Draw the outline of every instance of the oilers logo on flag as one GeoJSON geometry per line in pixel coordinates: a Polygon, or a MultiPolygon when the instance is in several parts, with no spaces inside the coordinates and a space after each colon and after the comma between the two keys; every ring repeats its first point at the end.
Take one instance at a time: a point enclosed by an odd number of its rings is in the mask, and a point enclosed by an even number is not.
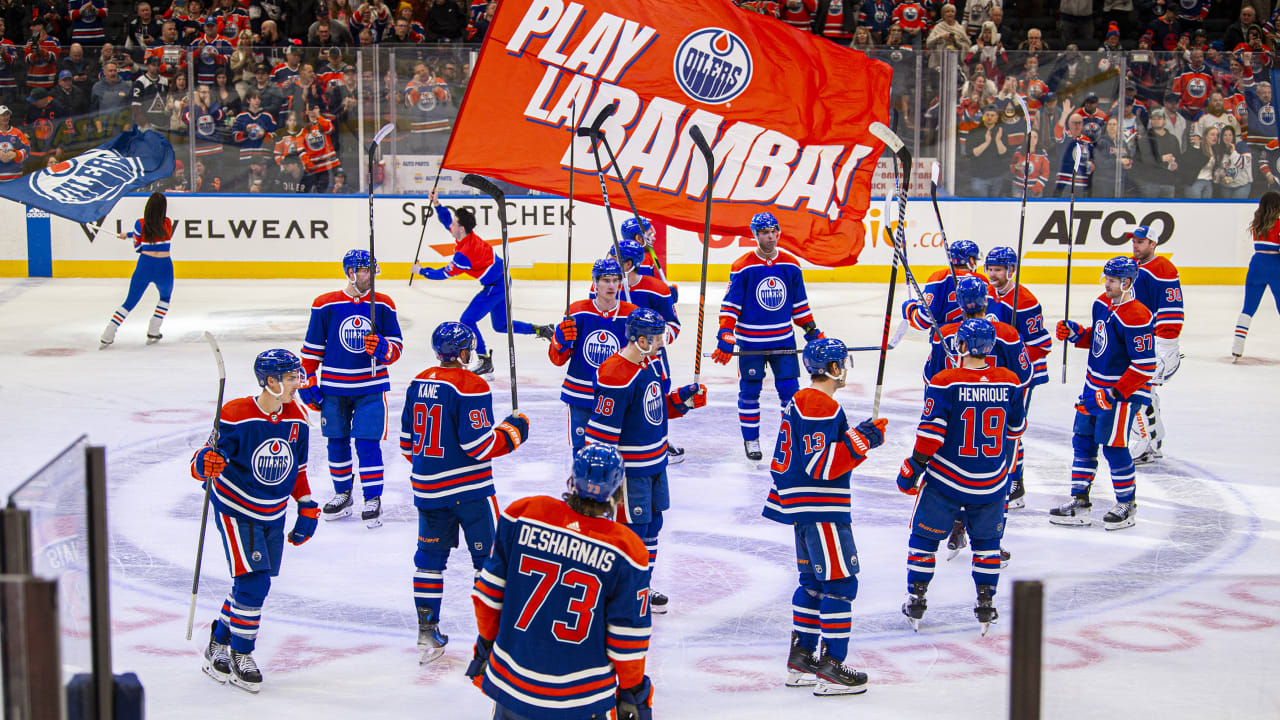
{"type": "Polygon", "coordinates": [[[755,293],[757,302],[763,309],[772,311],[780,309],[784,304],[786,297],[786,289],[781,280],[775,277],[767,277],[758,284],[755,293]]]}
{"type": "Polygon", "coordinates": [[[351,353],[365,353],[364,338],[372,329],[368,318],[361,316],[350,316],[343,321],[339,329],[339,338],[343,347],[351,353]]]}
{"type": "Polygon", "coordinates": [[[34,173],[29,176],[30,187],[37,194],[53,202],[76,205],[113,201],[129,190],[131,185],[143,177],[144,169],[140,160],[96,148],[62,162],[57,163],[41,173],[34,173]]]}
{"type": "Polygon", "coordinates": [[[598,368],[601,363],[620,349],[619,340],[612,334],[603,330],[598,330],[590,335],[587,339],[583,349],[583,358],[593,367],[598,368]]]}
{"type": "Polygon", "coordinates": [[[1091,353],[1094,357],[1100,357],[1104,354],[1107,345],[1106,326],[1102,319],[1095,323],[1092,336],[1091,353]]]}
{"type": "Polygon", "coordinates": [[[645,388],[643,400],[643,408],[646,421],[655,426],[660,425],[664,418],[664,414],[665,398],[662,393],[659,383],[652,382],[645,388]]]}
{"type": "Polygon", "coordinates": [[[673,67],[676,80],[683,91],[694,100],[708,104],[718,104],[730,101],[746,90],[752,78],[752,58],[745,42],[732,32],[719,28],[702,28],[683,38],[674,56],[673,67]]]}
{"type": "Polygon", "coordinates": [[[279,484],[289,476],[293,466],[293,456],[291,447],[288,443],[278,438],[272,438],[265,441],[256,448],[251,457],[251,466],[255,479],[263,485],[271,486],[279,484]]]}

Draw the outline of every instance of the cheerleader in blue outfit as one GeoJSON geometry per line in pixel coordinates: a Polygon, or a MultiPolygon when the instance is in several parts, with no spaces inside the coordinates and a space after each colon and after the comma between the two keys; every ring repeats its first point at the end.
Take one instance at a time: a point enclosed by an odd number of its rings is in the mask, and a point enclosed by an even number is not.
{"type": "Polygon", "coordinates": [[[132,276],[127,296],[122,305],[115,311],[100,338],[100,349],[104,349],[113,343],[118,328],[137,304],[149,285],[155,284],[160,297],[147,331],[147,345],[154,344],[162,338],[160,327],[168,311],[174,283],[174,273],[170,250],[172,223],[167,217],[167,202],[164,194],[156,192],[149,197],[145,206],[143,217],[136,222],[132,231],[119,234],[120,239],[132,239],[136,251],[139,255],[138,262],[132,276]]]}
{"type": "Polygon", "coordinates": [[[1252,317],[1258,309],[1265,292],[1269,287],[1280,312],[1280,193],[1268,192],[1262,196],[1249,228],[1254,244],[1254,253],[1249,264],[1245,284],[1245,295],[1243,307],[1236,324],[1232,348],[1233,362],[1244,354],[1244,347],[1252,317]]]}

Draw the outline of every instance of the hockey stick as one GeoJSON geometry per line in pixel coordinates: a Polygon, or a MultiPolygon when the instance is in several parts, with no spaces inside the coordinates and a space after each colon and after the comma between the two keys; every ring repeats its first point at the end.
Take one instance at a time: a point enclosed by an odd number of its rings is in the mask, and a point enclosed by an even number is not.
{"type": "Polygon", "coordinates": [[[688,132],[702,155],[706,164],[705,207],[701,266],[700,295],[698,313],[698,321],[695,345],[694,383],[699,385],[704,329],[704,323],[708,269],[714,172],[714,156],[707,140],[699,127],[691,124],[688,132]]]}
{"type": "MultiPolygon", "coordinates": [[[[424,240],[426,228],[435,212],[434,206],[429,200],[429,207],[428,212],[422,221],[422,226],[413,263],[416,266],[419,262],[421,248],[424,240]]],[[[436,191],[443,167],[442,163],[437,171],[429,197],[436,191]]],[[[410,288],[417,273],[411,272],[409,279],[410,288]]]]}
{"type": "MultiPolygon", "coordinates": [[[[783,355],[798,355],[803,353],[803,349],[777,349],[773,350],[740,350],[726,354],[736,357],[783,355]]],[[[905,321],[901,321],[888,342],[888,349],[894,349],[905,334],[909,326],[905,321]]],[[[847,353],[879,351],[885,348],[883,344],[867,346],[846,347],[847,353]]],[[[702,357],[713,357],[713,353],[704,353],[702,357]]]]}
{"type": "MultiPolygon", "coordinates": [[[[1067,253],[1064,319],[1069,320],[1071,277],[1073,250],[1075,239],[1073,235],[1075,226],[1074,219],[1074,211],[1076,180],[1082,154],[1081,147],[1078,139],[1073,146],[1072,155],[1072,172],[1068,224],[1068,248],[1067,253]]],[[[1066,384],[1067,380],[1068,352],[1068,340],[1064,338],[1063,343],[1062,378],[1062,383],[1066,384]]]]}
{"type": "Polygon", "coordinates": [[[940,163],[935,160],[932,165],[930,189],[932,204],[938,224],[946,257],[948,267],[955,291],[958,292],[958,278],[951,260],[950,246],[947,239],[937,198],[937,188],[940,177],[940,163]]]}
{"type": "Polygon", "coordinates": [[[568,317],[571,304],[572,256],[574,193],[574,181],[576,173],[575,148],[576,144],[576,130],[578,126],[578,120],[576,110],[576,96],[570,103],[571,116],[570,165],[569,188],[568,233],[568,240],[566,258],[565,313],[568,317]]]}
{"type": "MultiPolygon", "coordinates": [[[[591,140],[590,147],[594,158],[601,189],[603,203],[611,233],[615,256],[621,265],[621,255],[617,233],[607,192],[606,175],[603,169],[599,153],[599,141],[602,137],[600,127],[606,119],[615,113],[619,105],[615,102],[603,107],[589,127],[578,127],[576,133],[580,137],[586,137],[591,140]]],[[[627,273],[623,272],[622,277],[622,285],[625,301],[631,301],[627,273]]]]}
{"type": "Polygon", "coordinates": [[[512,414],[518,413],[516,365],[511,297],[511,284],[508,231],[505,204],[505,194],[491,181],[483,176],[469,173],[462,180],[463,184],[474,188],[491,197],[497,205],[498,217],[501,227],[504,266],[503,270],[504,300],[507,318],[506,332],[508,340],[512,406],[512,414]]]}
{"type": "MultiPolygon", "coordinates": [[[[905,332],[908,325],[905,321],[901,322],[892,339],[888,334],[894,307],[894,296],[898,266],[898,261],[896,251],[892,259],[890,280],[887,296],[882,338],[878,363],[876,388],[873,401],[872,420],[879,419],[879,409],[883,389],[888,349],[893,347],[905,332]]],[[[891,244],[896,244],[894,236],[888,226],[891,197],[887,193],[882,214],[885,235],[891,244]]],[[[899,226],[905,225],[904,218],[899,216],[899,226]]]]}
{"type": "MultiPolygon", "coordinates": [[[[205,480],[205,488],[196,559],[186,629],[186,640],[191,640],[201,569],[203,551],[213,479],[205,480]]],[[[219,441],[219,432],[226,378],[223,358],[218,344],[211,332],[206,331],[204,337],[211,347],[217,366],[219,380],[214,422],[209,445],[216,451],[219,441]]]]}
{"type": "Polygon", "coordinates": [[[1020,214],[1017,255],[1018,262],[1014,293],[1012,301],[1012,315],[1016,323],[1019,300],[1020,281],[1028,190],[1029,182],[1029,172],[1031,145],[1031,121],[1027,104],[1020,94],[1015,92],[1014,96],[1023,114],[1026,127],[1023,185],[1020,214]]]}
{"type": "MultiPolygon", "coordinates": [[[[616,162],[616,158],[612,150],[611,145],[606,135],[597,129],[596,132],[606,151],[610,164],[619,183],[622,187],[630,209],[635,219],[639,225],[642,219],[629,191],[629,187],[616,162]]],[[[643,243],[653,264],[659,280],[665,285],[667,283],[664,271],[651,244],[643,243]]]]}
{"type": "MultiPolygon", "coordinates": [[[[379,129],[370,142],[368,154],[368,197],[370,233],[369,238],[370,272],[370,290],[369,301],[370,333],[376,333],[376,323],[375,319],[376,301],[375,289],[377,269],[374,239],[374,195],[373,180],[376,155],[379,145],[394,129],[394,123],[387,123],[379,129]]],[[[374,367],[376,376],[376,359],[374,359],[374,367]]]]}

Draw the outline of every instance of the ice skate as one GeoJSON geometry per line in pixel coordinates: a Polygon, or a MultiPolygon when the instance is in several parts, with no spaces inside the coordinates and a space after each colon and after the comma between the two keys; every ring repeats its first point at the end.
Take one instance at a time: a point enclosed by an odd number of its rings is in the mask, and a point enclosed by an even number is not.
{"type": "Polygon", "coordinates": [[[805,648],[800,643],[800,634],[793,630],[792,635],[790,652],[787,664],[788,676],[785,685],[789,687],[810,687],[816,685],[818,681],[816,674],[819,664],[813,653],[805,648]]]}
{"type": "Polygon", "coordinates": [[[1025,508],[1025,485],[1020,481],[1014,480],[1011,484],[1011,489],[1009,498],[1007,504],[1009,510],[1021,509],[1025,508]]]}
{"type": "Polygon", "coordinates": [[[746,457],[753,462],[757,462],[761,461],[763,457],[760,442],[757,440],[744,440],[744,446],[746,457]]]}
{"type": "Polygon", "coordinates": [[[550,342],[554,340],[555,327],[551,325],[533,325],[536,337],[550,342]]]}
{"type": "Polygon", "coordinates": [[[1144,465],[1153,463],[1165,457],[1159,447],[1153,447],[1132,460],[1135,465],[1144,465]]]}
{"type": "Polygon", "coordinates": [[[947,559],[949,561],[955,558],[964,548],[968,546],[967,537],[963,520],[955,520],[947,542],[947,546],[949,553],[947,559]]]}
{"type": "Polygon", "coordinates": [[[685,458],[685,449],[674,446],[669,444],[667,450],[667,460],[669,465],[679,464],[683,462],[685,458]]]}
{"type": "Polygon", "coordinates": [[[215,641],[214,636],[217,625],[216,619],[211,625],[210,638],[204,653],[204,672],[215,681],[224,685],[228,680],[231,674],[230,663],[230,653],[229,646],[215,641]]]}
{"type": "Polygon", "coordinates": [[[669,598],[664,594],[655,590],[650,589],[649,599],[650,605],[650,610],[651,614],[667,614],[669,607],[669,598]]]}
{"type": "Polygon", "coordinates": [[[109,322],[100,337],[100,343],[99,350],[105,349],[113,344],[118,326],[113,322],[109,322]]]}
{"type": "Polygon", "coordinates": [[[1232,362],[1235,363],[1243,356],[1246,338],[1252,318],[1252,316],[1241,313],[1238,318],[1231,347],[1232,362]]]}
{"type": "Polygon", "coordinates": [[[329,502],[325,504],[322,510],[322,517],[327,521],[337,520],[351,515],[353,502],[352,501],[350,492],[342,492],[336,494],[329,502]]]}
{"type": "Polygon", "coordinates": [[[1011,553],[1001,547],[1000,552],[1000,558],[1001,562],[1000,565],[1001,569],[1006,568],[1011,558],[1011,553]]]}
{"type": "Polygon", "coordinates": [[[473,371],[476,375],[485,376],[492,376],[494,372],[494,366],[492,360],[492,352],[477,355],[477,364],[473,371]]]}
{"type": "Polygon", "coordinates": [[[868,674],[853,669],[826,653],[824,648],[824,654],[817,668],[817,681],[813,692],[814,696],[859,694],[867,691],[868,674]]]}
{"type": "Polygon", "coordinates": [[[231,651],[230,669],[231,667],[230,684],[255,694],[259,692],[262,681],[262,675],[251,654],[231,651]]]}
{"type": "Polygon", "coordinates": [[[925,597],[927,590],[927,584],[920,582],[915,582],[910,584],[906,602],[902,605],[902,611],[914,631],[918,631],[918,626],[927,608],[927,601],[925,597]]]}
{"type": "Polygon", "coordinates": [[[977,602],[974,609],[975,615],[981,626],[981,634],[985,637],[990,627],[998,618],[998,613],[993,598],[995,587],[988,585],[978,585],[977,590],[977,602]]]}
{"type": "Polygon", "coordinates": [[[1119,502],[1103,517],[1105,530],[1116,530],[1131,527],[1135,524],[1136,518],[1136,501],[1119,502]]]}
{"type": "Polygon", "coordinates": [[[375,529],[381,527],[382,523],[380,519],[381,511],[381,504],[380,497],[373,497],[365,500],[361,515],[361,519],[365,522],[367,529],[375,529]]]}
{"type": "Polygon", "coordinates": [[[419,664],[427,664],[433,662],[444,654],[448,640],[448,636],[442,634],[430,608],[421,608],[417,609],[418,619],[418,627],[417,646],[420,653],[419,664]]]}
{"type": "Polygon", "coordinates": [[[153,345],[159,342],[163,337],[163,335],[159,333],[155,334],[148,334],[146,337],[146,345],[153,345]]]}
{"type": "Polygon", "coordinates": [[[1051,524],[1067,526],[1084,526],[1091,525],[1090,515],[1092,506],[1087,494],[1079,496],[1073,496],[1070,501],[1049,511],[1051,524]]]}

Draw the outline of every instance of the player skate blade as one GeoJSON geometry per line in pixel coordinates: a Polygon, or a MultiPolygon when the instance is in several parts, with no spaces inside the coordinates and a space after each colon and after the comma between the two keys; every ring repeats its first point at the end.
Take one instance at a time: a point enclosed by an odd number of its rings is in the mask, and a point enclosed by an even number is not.
{"type": "Polygon", "coordinates": [[[251,683],[237,677],[233,673],[229,679],[230,684],[241,689],[253,694],[258,694],[260,691],[261,683],[251,683]]]}
{"type": "Polygon", "coordinates": [[[378,518],[372,518],[364,521],[368,529],[376,529],[382,527],[382,521],[378,518]]]}
{"type": "Polygon", "coordinates": [[[230,677],[230,673],[222,673],[215,668],[212,663],[206,660],[203,669],[204,673],[210,677],[214,681],[224,685],[227,683],[230,677]]]}
{"type": "Polygon", "coordinates": [[[913,632],[918,632],[919,627],[920,619],[916,618],[906,617],[907,621],[913,632]]]}
{"type": "Polygon", "coordinates": [[[1104,529],[1110,531],[1123,529],[1135,526],[1136,519],[1132,516],[1123,520],[1115,523],[1109,522],[1104,522],[1104,529]]]}
{"type": "Polygon", "coordinates": [[[1050,516],[1050,523],[1061,526],[1089,526],[1093,523],[1090,518],[1086,516],[1077,516],[1073,517],[1065,516],[1050,516]]]}
{"type": "Polygon", "coordinates": [[[836,683],[832,683],[819,679],[813,690],[813,695],[818,696],[826,696],[853,695],[865,693],[869,688],[866,684],[855,686],[848,686],[836,683]]]}
{"type": "Polygon", "coordinates": [[[989,622],[985,623],[980,623],[980,632],[981,636],[985,637],[993,623],[989,622]]]}
{"type": "Polygon", "coordinates": [[[321,515],[324,520],[329,521],[337,520],[351,516],[352,512],[351,508],[349,507],[333,513],[324,513],[323,511],[321,515]]]}
{"type": "Polygon", "coordinates": [[[446,648],[443,646],[438,647],[430,646],[423,648],[420,647],[421,651],[419,659],[419,665],[425,665],[431,663],[443,656],[446,648]]]}
{"type": "Polygon", "coordinates": [[[952,560],[957,557],[960,553],[966,546],[960,546],[962,547],[949,548],[947,559],[948,562],[952,560]]]}
{"type": "Polygon", "coordinates": [[[1015,499],[1010,499],[1008,502],[1008,509],[1010,510],[1021,509],[1025,508],[1025,499],[1022,497],[1015,499]]]}
{"type": "Polygon", "coordinates": [[[818,681],[816,674],[797,671],[793,670],[789,670],[787,679],[785,685],[788,687],[811,687],[817,685],[818,681]]]}

